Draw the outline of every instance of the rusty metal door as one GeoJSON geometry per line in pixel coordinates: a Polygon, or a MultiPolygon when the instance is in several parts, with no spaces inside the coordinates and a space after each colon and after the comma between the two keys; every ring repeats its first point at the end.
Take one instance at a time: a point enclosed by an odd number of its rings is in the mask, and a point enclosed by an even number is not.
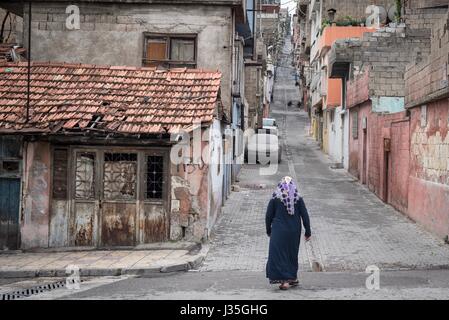
{"type": "Polygon", "coordinates": [[[168,204],[170,195],[169,192],[169,178],[168,174],[169,162],[168,163],[169,156],[166,150],[151,150],[142,155],[142,167],[139,172],[143,179],[142,188],[142,209],[140,218],[141,226],[139,229],[139,241],[142,243],[149,243],[166,241],[169,237],[169,216],[168,212],[169,208],[168,204]]]}
{"type": "Polygon", "coordinates": [[[79,246],[96,246],[97,242],[97,219],[99,207],[98,190],[97,186],[98,176],[98,152],[90,150],[74,150],[73,156],[74,168],[74,196],[72,212],[70,224],[70,241],[72,245],[79,246]]]}
{"type": "Polygon", "coordinates": [[[120,151],[116,152],[103,152],[102,177],[102,196],[100,204],[101,236],[101,245],[105,247],[116,246],[131,246],[135,245],[137,203],[138,195],[138,152],[131,152],[120,151]]]}

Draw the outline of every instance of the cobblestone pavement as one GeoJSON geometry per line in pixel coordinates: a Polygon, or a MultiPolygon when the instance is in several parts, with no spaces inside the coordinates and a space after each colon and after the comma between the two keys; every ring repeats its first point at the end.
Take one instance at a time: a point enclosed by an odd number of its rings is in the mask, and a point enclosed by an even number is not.
{"type": "MultiPolygon", "coordinates": [[[[276,175],[270,176],[261,176],[257,166],[245,166],[242,170],[239,184],[242,191],[232,193],[219,220],[208,256],[201,270],[206,271],[232,270],[253,271],[264,271],[269,239],[265,234],[264,217],[265,209],[273,189],[281,177],[288,174],[296,179],[310,214],[315,255],[325,271],[364,270],[370,265],[375,265],[384,270],[449,268],[449,245],[434,237],[403,215],[381,201],[343,170],[333,170],[327,157],[320,150],[315,141],[308,136],[309,123],[306,113],[298,111],[294,99],[297,89],[294,85],[294,78],[290,69],[280,68],[276,79],[272,115],[279,122],[284,141],[283,160],[276,175]],[[293,106],[286,105],[293,100],[293,106]]],[[[305,249],[302,242],[300,250],[300,271],[311,271],[310,251],[305,249]]],[[[290,65],[287,60],[283,65],[290,65]]]]}

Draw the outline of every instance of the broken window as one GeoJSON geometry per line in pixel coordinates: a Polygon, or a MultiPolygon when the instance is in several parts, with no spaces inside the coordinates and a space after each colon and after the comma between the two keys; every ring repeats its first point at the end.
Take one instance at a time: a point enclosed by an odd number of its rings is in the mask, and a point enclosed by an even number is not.
{"type": "Polygon", "coordinates": [[[196,68],[196,39],[194,35],[178,36],[148,35],[145,40],[144,66],[161,66],[165,68],[181,67],[196,68]]]}
{"type": "Polygon", "coordinates": [[[119,200],[136,199],[137,163],[137,153],[105,153],[104,156],[104,198],[108,200],[119,200]]]}
{"type": "Polygon", "coordinates": [[[95,198],[95,188],[94,184],[95,180],[95,154],[88,152],[76,152],[76,162],[75,185],[75,199],[91,199],[95,198]]]}
{"type": "Polygon", "coordinates": [[[63,200],[67,199],[67,179],[68,157],[68,149],[55,149],[53,153],[53,199],[63,200]]]}
{"type": "Polygon", "coordinates": [[[146,157],[146,162],[145,197],[147,199],[160,199],[163,197],[164,179],[164,156],[156,156],[152,155],[146,157]]]}

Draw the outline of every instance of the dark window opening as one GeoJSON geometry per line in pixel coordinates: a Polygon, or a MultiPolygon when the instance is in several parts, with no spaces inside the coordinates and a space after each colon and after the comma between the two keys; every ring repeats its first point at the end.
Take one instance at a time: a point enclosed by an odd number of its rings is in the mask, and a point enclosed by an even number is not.
{"type": "Polygon", "coordinates": [[[170,68],[180,67],[195,68],[196,66],[196,36],[192,35],[175,36],[165,35],[150,35],[145,38],[143,66],[170,68]]]}
{"type": "Polygon", "coordinates": [[[161,156],[147,156],[146,161],[147,161],[146,166],[146,175],[145,184],[146,182],[145,191],[145,199],[160,199],[163,197],[164,181],[164,158],[161,156]]]}
{"type": "Polygon", "coordinates": [[[19,167],[20,169],[19,161],[3,161],[2,166],[3,172],[6,173],[19,173],[19,167]]]}
{"type": "Polygon", "coordinates": [[[68,168],[68,149],[55,149],[53,153],[53,199],[63,200],[67,199],[67,186],[68,178],[67,180],[68,168]]]}

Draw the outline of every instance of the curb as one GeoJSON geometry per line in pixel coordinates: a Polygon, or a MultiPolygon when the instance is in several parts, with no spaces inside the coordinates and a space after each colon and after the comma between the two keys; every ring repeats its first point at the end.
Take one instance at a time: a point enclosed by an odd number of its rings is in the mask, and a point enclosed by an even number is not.
{"type": "MultiPolygon", "coordinates": [[[[192,255],[188,259],[181,262],[155,267],[156,266],[151,267],[123,269],[119,268],[79,268],[80,276],[88,277],[89,276],[110,276],[133,275],[139,276],[152,275],[159,273],[185,272],[190,270],[199,268],[202,264],[209,250],[209,246],[204,244],[198,253],[192,255]]],[[[46,277],[65,277],[68,275],[65,268],[63,269],[45,269],[23,270],[0,270],[0,278],[23,278],[46,277]]]]}

